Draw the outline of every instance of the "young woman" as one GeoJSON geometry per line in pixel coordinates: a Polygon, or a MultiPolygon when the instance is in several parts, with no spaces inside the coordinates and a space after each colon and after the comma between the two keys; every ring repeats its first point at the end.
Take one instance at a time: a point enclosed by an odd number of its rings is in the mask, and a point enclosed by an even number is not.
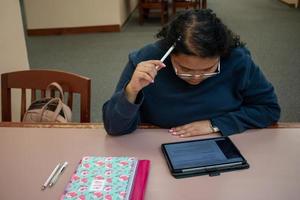
{"type": "Polygon", "coordinates": [[[129,133],[134,131],[140,123],[149,123],[163,128],[167,128],[172,135],[186,137],[214,133],[218,132],[225,136],[241,132],[251,128],[263,128],[277,122],[280,116],[280,108],[272,85],[267,80],[260,69],[253,61],[249,51],[236,35],[231,32],[211,10],[190,10],[180,15],[163,28],[157,35],[160,40],[153,44],[149,44],[141,49],[130,54],[129,61],[122,74],[113,96],[103,106],[103,118],[106,131],[112,135],[120,135],[129,133]],[[167,57],[162,63],[161,57],[167,57]]]}

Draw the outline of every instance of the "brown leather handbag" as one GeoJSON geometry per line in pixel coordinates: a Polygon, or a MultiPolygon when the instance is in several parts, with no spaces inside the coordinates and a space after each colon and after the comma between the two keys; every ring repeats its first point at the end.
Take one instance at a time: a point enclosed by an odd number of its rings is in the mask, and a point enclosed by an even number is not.
{"type": "Polygon", "coordinates": [[[58,83],[54,82],[47,86],[46,95],[46,97],[44,98],[39,99],[31,103],[31,104],[25,113],[22,121],[25,122],[61,122],[65,123],[67,122],[71,122],[72,118],[72,112],[70,108],[62,102],[64,102],[64,97],[62,88],[58,83]],[[51,88],[54,88],[58,90],[60,94],[60,97],[52,97],[50,96],[50,92],[51,88]]]}

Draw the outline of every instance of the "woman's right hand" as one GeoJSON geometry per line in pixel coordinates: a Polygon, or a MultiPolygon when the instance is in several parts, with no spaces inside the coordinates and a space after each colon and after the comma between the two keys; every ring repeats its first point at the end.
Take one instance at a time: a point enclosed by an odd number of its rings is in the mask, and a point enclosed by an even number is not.
{"type": "Polygon", "coordinates": [[[151,83],[153,83],[158,71],[166,65],[164,63],[158,60],[147,60],[149,61],[145,61],[141,62],[137,65],[135,70],[130,81],[127,85],[125,89],[125,92],[128,100],[132,103],[134,103],[137,96],[137,95],[141,89],[147,86],[151,83]]]}

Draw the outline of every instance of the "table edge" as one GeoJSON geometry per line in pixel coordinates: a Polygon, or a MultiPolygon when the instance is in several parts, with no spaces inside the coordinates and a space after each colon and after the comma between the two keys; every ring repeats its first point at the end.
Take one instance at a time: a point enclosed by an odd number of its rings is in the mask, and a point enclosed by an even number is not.
{"type": "MultiPolygon", "coordinates": [[[[76,128],[95,129],[104,128],[104,127],[103,123],[32,123],[14,122],[0,122],[0,127],[10,127],[29,128],[76,128]]],[[[300,122],[279,122],[279,123],[272,125],[266,128],[300,128],[300,122]]],[[[142,124],[138,127],[141,129],[159,129],[160,127],[148,124],[142,124]]]]}

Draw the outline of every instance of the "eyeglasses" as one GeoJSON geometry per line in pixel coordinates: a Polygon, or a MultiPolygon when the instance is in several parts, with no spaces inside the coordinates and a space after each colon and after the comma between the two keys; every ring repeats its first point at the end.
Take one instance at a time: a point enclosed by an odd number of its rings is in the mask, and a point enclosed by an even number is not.
{"type": "Polygon", "coordinates": [[[183,73],[178,73],[177,67],[173,66],[175,71],[175,74],[179,77],[183,79],[206,79],[214,76],[218,74],[220,74],[220,60],[217,64],[217,70],[216,72],[208,73],[195,74],[183,73]]]}

